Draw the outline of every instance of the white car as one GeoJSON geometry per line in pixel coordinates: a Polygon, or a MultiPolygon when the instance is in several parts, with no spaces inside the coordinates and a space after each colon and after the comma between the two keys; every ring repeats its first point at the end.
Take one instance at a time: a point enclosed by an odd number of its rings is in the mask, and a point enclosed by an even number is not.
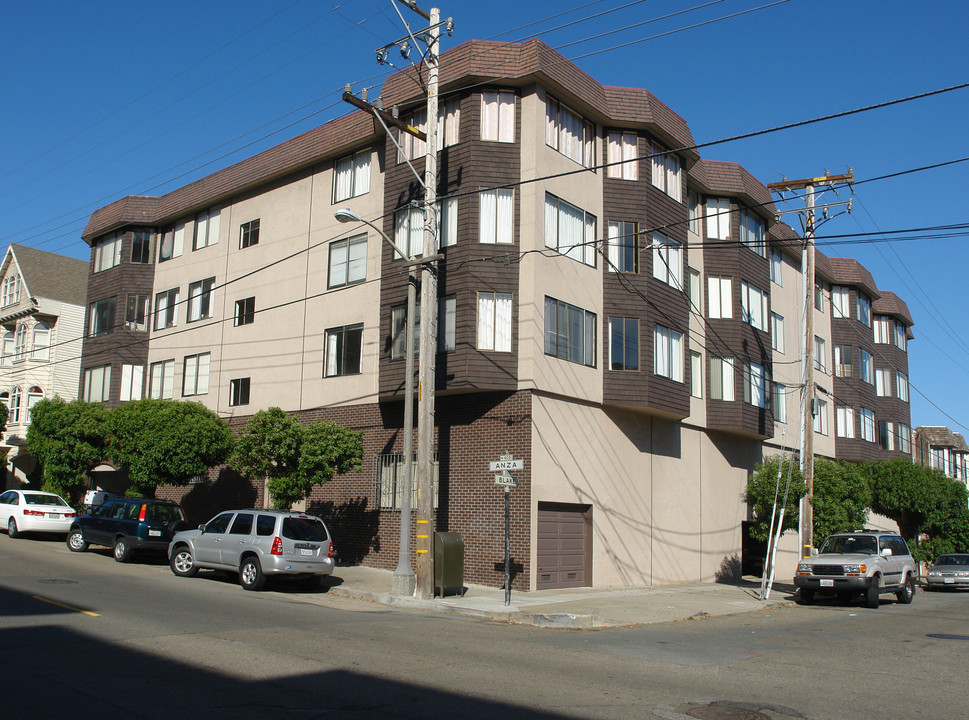
{"type": "Polygon", "coordinates": [[[4,528],[12,539],[26,532],[67,533],[76,515],[75,511],[61,496],[51,493],[28,490],[9,490],[0,494],[0,528],[4,528]]]}

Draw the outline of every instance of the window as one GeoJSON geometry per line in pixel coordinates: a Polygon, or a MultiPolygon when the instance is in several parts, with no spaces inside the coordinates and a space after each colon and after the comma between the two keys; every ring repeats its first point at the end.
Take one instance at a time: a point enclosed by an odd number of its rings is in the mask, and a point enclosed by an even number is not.
{"type": "Polygon", "coordinates": [[[732,318],[732,279],[728,277],[708,277],[708,301],[709,305],[708,314],[708,318],[732,318]]]}
{"type": "Polygon", "coordinates": [[[559,300],[545,296],[545,354],[576,363],[595,367],[596,331],[596,318],[595,314],[559,300]]]}
{"type": "Polygon", "coordinates": [[[136,263],[143,264],[151,262],[151,242],[153,233],[149,230],[134,230],[133,235],[131,257],[131,262],[136,263]]]}
{"type": "Polygon", "coordinates": [[[8,331],[3,335],[2,346],[2,365],[7,366],[11,365],[16,358],[15,353],[15,333],[12,331],[8,331]]]}
{"type": "Polygon", "coordinates": [[[768,294],[746,281],[742,281],[741,296],[742,319],[755,328],[767,332],[768,312],[768,294]]]}
{"type": "Polygon", "coordinates": [[[771,329],[772,349],[781,354],[785,354],[785,326],[783,316],[771,311],[771,329]]]}
{"type": "Polygon", "coordinates": [[[814,301],[815,309],[820,312],[823,312],[824,308],[824,301],[822,285],[819,283],[815,285],[814,294],[814,301]]]}
{"type": "Polygon", "coordinates": [[[250,390],[250,378],[247,377],[230,380],[230,389],[229,406],[240,406],[249,404],[250,390]]]}
{"type": "Polygon", "coordinates": [[[184,223],[179,223],[173,228],[168,229],[163,233],[159,246],[159,262],[163,262],[182,255],[184,243],[185,227],[184,223]]]}
{"type": "Polygon", "coordinates": [[[614,221],[608,223],[608,271],[613,272],[617,271],[634,273],[638,272],[639,245],[638,227],[636,223],[614,221]]]}
{"type": "Polygon", "coordinates": [[[144,365],[123,364],[120,393],[119,400],[124,401],[139,400],[143,397],[144,365]]]}
{"type": "Polygon", "coordinates": [[[688,193],[688,214],[689,230],[698,236],[702,234],[702,227],[703,205],[701,197],[695,191],[691,190],[688,193]]]}
{"type": "Polygon", "coordinates": [[[546,144],[584,167],[594,167],[594,151],[595,125],[574,111],[548,96],[546,103],[546,144]]]}
{"type": "Polygon", "coordinates": [[[493,189],[479,192],[479,242],[487,244],[511,244],[513,240],[514,196],[512,189],[493,189]]]}
{"type": "Polygon", "coordinates": [[[596,217],[546,192],[545,213],[545,246],[553,249],[585,264],[596,267],[596,217]]]}
{"type": "Polygon", "coordinates": [[[896,394],[899,400],[906,402],[909,402],[909,382],[906,374],[901,372],[896,372],[896,394]]]}
{"type": "Polygon", "coordinates": [[[876,368],[874,376],[875,380],[876,396],[889,397],[892,395],[891,379],[891,371],[887,368],[876,368]]]}
{"type": "Polygon", "coordinates": [[[901,323],[896,321],[895,325],[894,344],[901,350],[906,350],[907,340],[907,328],[901,323]]]}
{"type": "Polygon", "coordinates": [[[104,299],[91,304],[89,312],[90,322],[90,336],[93,337],[112,333],[114,328],[114,323],[116,308],[116,298],[115,297],[104,299]]]}
{"type": "Polygon", "coordinates": [[[176,288],[156,294],[156,298],[154,314],[155,318],[154,323],[154,331],[177,326],[177,310],[179,299],[179,291],[177,287],[176,288]]]}
{"type": "Polygon", "coordinates": [[[45,394],[42,388],[38,386],[31,386],[27,393],[26,422],[29,424],[32,418],[32,409],[39,401],[44,399],[45,394]]]}
{"type": "Polygon", "coordinates": [[[836,285],[831,286],[831,299],[832,313],[835,318],[850,318],[850,291],[848,287],[836,285]]]}
{"type": "Polygon", "coordinates": [[[608,131],[607,140],[607,177],[628,180],[638,180],[638,159],[637,136],[635,132],[608,131]]]}
{"type": "Polygon", "coordinates": [[[212,277],[201,281],[194,282],[189,285],[189,297],[187,315],[187,321],[191,322],[211,317],[212,315],[212,289],[216,278],[212,277]]]}
{"type": "Polygon", "coordinates": [[[125,329],[131,331],[143,331],[147,330],[148,301],[149,296],[145,294],[129,294],[126,296],[125,317],[125,329]]]}
{"type": "Polygon", "coordinates": [[[710,383],[708,389],[710,400],[734,401],[734,359],[728,358],[710,357],[710,383]]]}
{"type": "Polygon", "coordinates": [[[911,428],[906,424],[900,422],[896,424],[896,436],[897,442],[896,446],[898,451],[908,454],[911,452],[911,428]]]}
{"type": "Polygon", "coordinates": [[[767,385],[767,380],[765,374],[765,370],[762,365],[754,363],[748,363],[745,368],[744,387],[744,402],[760,408],[766,408],[768,404],[767,385]]]}
{"type": "Polygon", "coordinates": [[[20,278],[16,275],[11,275],[4,279],[2,285],[2,299],[0,302],[4,307],[19,302],[20,284],[20,278]]]}
{"type": "Polygon", "coordinates": [[[235,306],[234,326],[240,326],[254,323],[254,305],[255,297],[249,297],[236,301],[235,306]]]}
{"type": "Polygon", "coordinates": [[[330,244],[329,255],[328,287],[333,288],[363,282],[366,278],[367,244],[367,235],[365,234],[342,240],[336,241],[330,244]]]}
{"type": "Polygon", "coordinates": [[[639,320],[635,318],[615,318],[609,318],[609,366],[610,370],[631,371],[639,371],[639,320]]]}
{"type": "Polygon", "coordinates": [[[850,378],[853,374],[852,369],[852,350],[851,346],[841,344],[837,344],[833,346],[834,356],[834,368],[836,377],[850,378]]]}
{"type": "MultiPolygon", "coordinates": [[[[452,98],[444,102],[439,102],[438,109],[437,140],[439,149],[457,144],[459,140],[460,110],[460,98],[452,98]]],[[[401,151],[398,156],[398,163],[426,156],[427,150],[426,142],[409,133],[401,131],[398,135],[401,151]]],[[[428,131],[426,108],[418,108],[405,121],[410,125],[424,133],[428,131]]],[[[350,197],[362,194],[369,190],[369,149],[367,155],[367,189],[345,197],[350,197]]],[[[511,95],[512,120],[510,126],[513,137],[507,141],[513,141],[514,101],[514,94],[511,95]]],[[[336,198],[334,202],[340,201],[336,198]]]]}
{"type": "Polygon", "coordinates": [[[174,359],[171,359],[150,364],[150,379],[149,396],[158,399],[170,399],[173,397],[174,377],[174,359]]]}
{"type": "Polygon", "coordinates": [[[515,104],[516,100],[514,92],[508,91],[484,91],[482,95],[481,139],[486,141],[515,142],[515,104]]]}
{"type": "Polygon", "coordinates": [[[691,305],[691,311],[695,313],[702,313],[701,282],[701,277],[700,272],[692,268],[689,268],[689,297],[691,305]]]}
{"type": "Polygon", "coordinates": [[[866,408],[860,408],[860,439],[873,443],[877,441],[874,411],[866,408]]]}
{"type": "Polygon", "coordinates": [[[680,162],[677,156],[668,152],[660,146],[654,143],[652,147],[652,185],[656,187],[678,202],[682,202],[682,190],[681,185],[680,162]]]}
{"type": "MultiPolygon", "coordinates": [[[[90,402],[106,402],[109,398],[110,390],[111,368],[110,364],[101,367],[91,368],[86,370],[84,376],[84,393],[83,400],[90,402]]],[[[15,391],[19,390],[15,387],[15,391]]]]}
{"type": "Polygon", "coordinates": [[[873,376],[873,357],[870,353],[863,349],[859,348],[859,378],[863,381],[870,384],[874,383],[873,376]]]}
{"type": "Polygon", "coordinates": [[[653,277],[677,289],[682,291],[682,249],[679,243],[658,232],[653,231],[653,277]]]}
{"type": "MultiPolygon", "coordinates": [[[[437,237],[437,249],[457,245],[458,198],[454,197],[440,200],[436,203],[437,237]]],[[[502,202],[501,198],[497,198],[498,203],[502,202]]]]}
{"type": "Polygon", "coordinates": [[[459,135],[460,117],[460,98],[456,97],[452,97],[443,102],[440,102],[438,108],[438,117],[437,138],[439,148],[448,147],[457,144],[460,139],[459,135]]]}
{"type": "Polygon", "coordinates": [[[871,300],[860,291],[857,294],[857,299],[858,321],[869,327],[871,324],[871,300]]]}
{"type": "Polygon", "coordinates": [[[827,408],[827,402],[816,397],[813,403],[813,422],[814,432],[823,435],[828,435],[827,408]]]}
{"type": "Polygon", "coordinates": [[[14,362],[25,360],[26,354],[27,330],[26,325],[21,323],[17,328],[14,338],[14,362]]]}
{"type": "Polygon", "coordinates": [[[730,201],[726,198],[712,198],[707,198],[706,209],[707,238],[710,239],[728,240],[730,231],[730,201]]]}
{"type": "MultiPolygon", "coordinates": [[[[337,161],[334,168],[333,202],[337,203],[347,199],[368,193],[370,189],[371,175],[371,149],[367,148],[337,161]]],[[[421,142],[409,134],[402,133],[402,137],[406,137],[421,142]]]]}
{"type": "Polygon", "coordinates": [[[780,423],[787,423],[787,390],[786,385],[779,383],[773,383],[773,413],[775,422],[780,423]]]}
{"type": "Polygon", "coordinates": [[[835,421],[836,419],[836,436],[843,438],[855,438],[855,429],[853,408],[846,406],[838,406],[836,409],[835,421]]]}
{"type": "Polygon", "coordinates": [[[684,352],[683,333],[656,324],[654,334],[654,373],[659,376],[665,377],[677,382],[683,382],[683,360],[684,352]]]}
{"type": "Polygon", "coordinates": [[[122,238],[121,233],[114,233],[96,241],[95,246],[94,271],[95,273],[103,271],[119,265],[121,260],[122,238]]]}
{"type": "MultiPolygon", "coordinates": [[[[424,218],[423,208],[418,205],[410,205],[395,211],[395,232],[394,239],[397,246],[408,252],[408,257],[420,256],[423,252],[424,218]]],[[[394,259],[402,259],[395,251],[394,259]]]]}
{"type": "MultiPolygon", "coordinates": [[[[377,472],[377,493],[379,497],[379,505],[381,509],[400,509],[404,479],[405,457],[401,454],[389,454],[376,456],[377,472]]],[[[433,479],[433,506],[437,509],[439,498],[439,466],[438,455],[435,451],[432,455],[433,479]]],[[[415,453],[412,457],[411,470],[411,487],[412,491],[411,508],[417,507],[418,498],[417,493],[417,462],[415,453]]]]}
{"type": "Polygon", "coordinates": [[[244,249],[258,244],[259,240],[260,223],[260,219],[257,219],[244,223],[240,227],[240,249],[244,249]]]}
{"type": "Polygon", "coordinates": [[[894,449],[894,439],[893,424],[888,421],[878,421],[878,440],[879,444],[882,449],[890,451],[894,449]]]}
{"type": "Polygon", "coordinates": [[[814,342],[814,366],[817,371],[826,373],[826,362],[827,358],[826,353],[826,344],[825,340],[815,335],[814,342]]]}
{"type": "Polygon", "coordinates": [[[183,384],[182,393],[183,397],[207,394],[209,382],[210,352],[201,354],[185,356],[183,364],[183,384]]]}
{"type": "Polygon", "coordinates": [[[18,386],[14,386],[10,392],[9,401],[9,410],[8,419],[9,423],[16,424],[21,422],[21,388],[18,386]]]}
{"type": "Polygon", "coordinates": [[[363,323],[355,324],[326,330],[324,350],[324,377],[328,377],[357,374],[361,373],[363,323]]]}
{"type": "Polygon", "coordinates": [[[767,258],[766,231],[763,221],[746,209],[741,209],[740,214],[740,239],[742,243],[758,255],[767,258]]]}
{"type": "MultiPolygon", "coordinates": [[[[398,158],[398,163],[426,156],[427,151],[426,146],[426,142],[408,132],[401,130],[398,134],[398,138],[401,148],[398,158]]],[[[427,129],[426,114],[426,108],[419,108],[413,112],[405,122],[414,128],[426,133],[427,129]]]]}
{"type": "Polygon", "coordinates": [[[47,323],[42,322],[38,322],[33,326],[31,352],[31,359],[45,361],[49,359],[49,353],[51,329],[47,323]]]}
{"type": "Polygon", "coordinates": [[[690,351],[690,366],[691,388],[691,396],[697,398],[702,398],[702,357],[699,352],[690,351]]]}
{"type": "Polygon", "coordinates": [[[512,332],[512,295],[507,293],[479,292],[477,300],[477,349],[504,352],[511,352],[512,332]]]}
{"type": "Polygon", "coordinates": [[[770,277],[772,282],[780,286],[783,286],[783,258],[781,253],[777,251],[771,251],[770,277]]]}
{"type": "Polygon", "coordinates": [[[196,216],[195,223],[195,229],[193,241],[193,250],[198,250],[217,243],[219,239],[220,223],[220,214],[218,210],[211,210],[196,216]]]}
{"type": "MultiPolygon", "coordinates": [[[[437,352],[453,352],[456,347],[455,337],[456,327],[456,296],[450,295],[439,299],[437,324],[438,332],[436,344],[437,352]]],[[[403,359],[406,354],[406,305],[401,305],[391,308],[391,360],[403,359]]],[[[414,344],[414,352],[417,353],[419,349],[420,321],[420,301],[415,303],[414,344]]]]}
{"type": "Polygon", "coordinates": [[[873,322],[873,334],[875,343],[888,344],[892,343],[891,320],[888,316],[880,315],[875,315],[873,322]]]}

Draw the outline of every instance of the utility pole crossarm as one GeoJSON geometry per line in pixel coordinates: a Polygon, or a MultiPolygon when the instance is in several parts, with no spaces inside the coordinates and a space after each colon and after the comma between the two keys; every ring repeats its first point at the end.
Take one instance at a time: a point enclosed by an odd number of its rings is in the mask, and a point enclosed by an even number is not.
{"type": "Polygon", "coordinates": [[[777,193],[805,188],[809,186],[813,187],[818,186],[840,184],[851,184],[854,180],[853,172],[850,168],[848,173],[839,175],[828,175],[812,178],[788,181],[784,180],[780,182],[767,184],[768,191],[777,193]]]}

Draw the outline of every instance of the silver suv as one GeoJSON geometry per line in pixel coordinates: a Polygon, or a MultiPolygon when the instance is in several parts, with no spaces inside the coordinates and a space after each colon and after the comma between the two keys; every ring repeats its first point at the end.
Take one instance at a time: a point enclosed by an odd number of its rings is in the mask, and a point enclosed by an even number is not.
{"type": "Polygon", "coordinates": [[[222,512],[197,529],[178,532],[168,546],[169,563],[173,574],[184,577],[194,577],[202,567],[238,573],[241,586],[248,590],[260,590],[264,585],[268,575],[287,575],[299,577],[308,588],[318,585],[322,577],[331,574],[335,565],[333,546],[328,530],[320,518],[305,513],[264,509],[245,509],[222,512]]]}
{"type": "Polygon", "coordinates": [[[794,579],[795,586],[799,591],[801,604],[812,602],[816,593],[833,593],[846,601],[859,594],[863,595],[866,607],[878,608],[880,593],[894,593],[900,603],[911,603],[916,591],[917,572],[915,562],[904,539],[895,532],[872,530],[860,530],[855,532],[834,534],[827,538],[816,556],[799,561],[794,579]]]}

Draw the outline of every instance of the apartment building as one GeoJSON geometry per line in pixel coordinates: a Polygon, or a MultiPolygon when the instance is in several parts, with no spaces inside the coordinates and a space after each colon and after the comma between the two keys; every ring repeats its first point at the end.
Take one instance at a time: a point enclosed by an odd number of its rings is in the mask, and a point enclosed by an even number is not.
{"type": "MultiPolygon", "coordinates": [[[[797,444],[800,242],[792,229],[777,222],[767,189],[739,165],[700,159],[686,122],[646,90],[603,86],[539,41],[514,44],[472,41],[441,57],[437,230],[440,253],[435,412],[436,528],[463,534],[467,580],[494,585],[503,583],[503,490],[495,485],[487,464],[509,453],[525,462],[511,495],[513,586],[517,588],[667,584],[711,579],[740,556],[747,509],[740,499],[748,474],[765,453],[797,444]]],[[[407,134],[389,137],[368,113],[355,112],[161,197],[127,197],[94,212],[82,236],[93,252],[82,395],[111,405],[144,395],[200,401],[236,426],[260,409],[276,405],[307,420],[323,417],[364,431],[366,469],[315,488],[306,505],[329,520],[342,557],[390,568],[396,566],[399,520],[407,271],[404,261],[372,228],[340,224],[333,214],[344,207],[373,222],[411,254],[422,254],[423,192],[411,168],[422,174],[425,145],[407,134]]],[[[406,72],[389,77],[380,97],[414,126],[426,126],[424,101],[406,72]]],[[[190,506],[225,478],[224,469],[203,483],[167,491],[190,506]]],[[[834,455],[833,402],[826,409],[818,452],[834,455]]],[[[834,321],[821,308],[815,326],[830,346],[834,321]]],[[[264,502],[260,487],[252,487],[253,502],[264,502]]]]}
{"type": "Polygon", "coordinates": [[[913,443],[913,461],[920,465],[941,470],[948,476],[965,484],[969,484],[969,448],[963,435],[943,426],[920,426],[915,429],[915,437],[913,443]]]}
{"type": "Polygon", "coordinates": [[[0,400],[7,409],[7,421],[0,448],[5,458],[4,489],[22,486],[37,465],[24,446],[33,406],[41,399],[58,396],[68,401],[76,398],[81,360],[85,296],[89,271],[88,262],[16,244],[9,244],[0,269],[0,323],[2,335],[0,350],[0,400]]]}

